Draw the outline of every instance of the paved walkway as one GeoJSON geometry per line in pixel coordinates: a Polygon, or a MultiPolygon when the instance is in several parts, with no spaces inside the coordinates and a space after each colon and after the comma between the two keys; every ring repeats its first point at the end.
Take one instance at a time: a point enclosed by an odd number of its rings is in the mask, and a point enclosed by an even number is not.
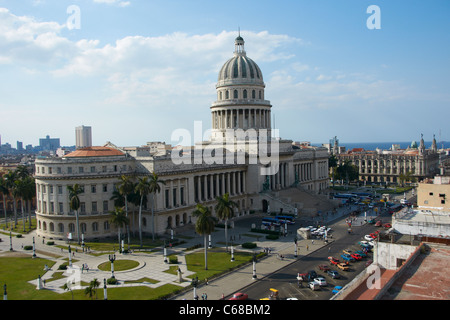
{"type": "MultiPolygon", "coordinates": [[[[108,262],[108,254],[75,252],[73,259],[72,267],[65,271],[62,276],[52,280],[54,275],[58,270],[58,266],[68,261],[69,251],[43,243],[42,238],[36,237],[34,231],[22,238],[11,237],[14,253],[33,255],[32,251],[23,250],[23,246],[32,245],[34,236],[36,240],[36,255],[41,258],[45,258],[55,262],[48,271],[42,270],[41,285],[47,289],[61,293],[65,291],[61,287],[70,279],[77,284],[72,289],[81,289],[80,283],[88,283],[95,278],[100,282],[111,277],[111,272],[100,271],[98,267],[101,263],[108,262]],[[89,270],[82,270],[83,264],[87,264],[89,270]]],[[[189,276],[193,273],[187,270],[184,250],[199,243],[203,243],[203,236],[195,236],[191,229],[187,234],[185,243],[167,251],[168,255],[177,255],[182,275],[185,280],[180,283],[177,275],[166,272],[171,265],[165,262],[163,250],[151,253],[137,252],[126,254],[116,254],[116,259],[126,259],[138,261],[139,265],[134,269],[114,272],[119,284],[113,287],[130,286],[140,286],[144,285],[154,288],[168,283],[185,287],[191,284],[189,276]],[[145,278],[155,280],[151,282],[130,283],[126,282],[145,278]]],[[[256,265],[257,280],[263,278],[297,259],[294,257],[295,247],[293,240],[296,230],[288,229],[290,233],[287,237],[274,241],[269,241],[259,234],[261,240],[256,242],[249,229],[241,227],[238,219],[233,230],[234,235],[242,235],[242,242],[246,241],[255,242],[261,251],[265,248],[271,248],[271,253],[267,257],[259,260],[256,265]],[[278,253],[286,257],[282,260],[278,258],[278,253]]],[[[239,269],[210,281],[208,285],[203,285],[198,288],[197,294],[207,293],[209,299],[217,299],[231,294],[255,281],[253,277],[253,265],[249,264],[239,269]]],[[[315,240],[313,245],[312,240],[298,240],[298,257],[303,256],[326,245],[323,240],[315,240]]],[[[0,256],[10,253],[10,241],[9,236],[0,233],[0,256]]],[[[326,217],[327,223],[347,215],[352,209],[345,207],[338,209],[337,213],[326,217]]],[[[220,230],[213,233],[212,246],[223,246],[224,240],[224,232],[220,230]]],[[[174,299],[192,299],[194,291],[190,290],[175,297],[174,299]]],[[[55,240],[55,244],[68,245],[63,241],[55,240]]],[[[38,278],[30,282],[38,287],[38,278]]],[[[358,219],[363,220],[365,216],[361,215],[358,219]]],[[[356,220],[353,225],[361,225],[356,220]]],[[[179,234],[180,239],[183,234],[179,234]]]]}

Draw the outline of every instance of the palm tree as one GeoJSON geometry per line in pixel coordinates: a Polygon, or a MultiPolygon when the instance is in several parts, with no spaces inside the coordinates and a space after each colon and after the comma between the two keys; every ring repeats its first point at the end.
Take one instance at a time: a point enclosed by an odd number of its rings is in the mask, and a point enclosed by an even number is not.
{"type": "Polygon", "coordinates": [[[79,194],[83,193],[85,191],[77,184],[73,185],[75,186],[67,186],[67,188],[69,192],[69,206],[71,210],[75,211],[76,219],[77,234],[78,240],[78,244],[80,244],[80,235],[79,216],[78,211],[80,207],[81,203],[80,204],[79,194]]]}
{"type": "Polygon", "coordinates": [[[115,210],[111,212],[112,217],[110,222],[115,225],[118,229],[118,234],[119,248],[121,248],[121,237],[120,239],[121,231],[121,227],[130,225],[129,224],[129,220],[127,216],[125,214],[123,209],[115,206],[115,210]]]}
{"type": "Polygon", "coordinates": [[[141,249],[142,247],[142,208],[144,197],[149,194],[151,189],[148,177],[146,176],[138,179],[138,183],[135,190],[140,196],[139,215],[138,219],[139,223],[139,233],[140,243],[141,249]]]}
{"type": "Polygon", "coordinates": [[[14,217],[15,223],[14,228],[16,227],[17,223],[17,214],[16,199],[14,195],[15,182],[14,182],[16,179],[16,173],[13,171],[10,170],[3,176],[6,182],[6,184],[5,184],[9,191],[9,195],[10,193],[13,197],[14,217]]]}
{"type": "Polygon", "coordinates": [[[228,244],[227,229],[228,219],[232,218],[234,215],[234,208],[237,207],[237,203],[229,199],[229,193],[226,193],[222,196],[220,196],[216,197],[217,203],[215,207],[216,212],[219,219],[224,220],[225,220],[225,235],[226,247],[226,251],[228,251],[228,244]]]}
{"type": "Polygon", "coordinates": [[[9,196],[9,190],[6,184],[7,184],[7,181],[2,177],[4,176],[0,176],[0,193],[2,193],[3,201],[3,207],[5,218],[5,228],[9,227],[8,226],[7,215],[6,202],[6,198],[8,194],[9,196]]]}
{"type": "Polygon", "coordinates": [[[31,215],[32,203],[31,203],[33,198],[36,194],[36,188],[35,179],[31,176],[29,176],[24,179],[25,181],[25,187],[24,200],[29,203],[28,204],[28,208],[29,226],[30,231],[31,229],[31,215]]]}
{"type": "Polygon", "coordinates": [[[150,186],[150,191],[153,195],[151,211],[152,213],[152,240],[154,240],[155,227],[154,218],[154,208],[155,198],[156,192],[160,193],[161,189],[160,184],[165,184],[165,182],[161,180],[159,180],[158,176],[154,171],[150,177],[150,182],[149,180],[150,186]]]}
{"type": "Polygon", "coordinates": [[[89,286],[85,288],[84,292],[87,296],[88,294],[90,298],[93,298],[94,292],[97,300],[97,288],[98,288],[100,284],[98,280],[95,278],[90,282],[89,286]]]}
{"type": "Polygon", "coordinates": [[[111,196],[110,200],[113,200],[115,208],[116,207],[123,207],[125,204],[124,198],[123,197],[118,190],[114,190],[112,193],[112,198],[111,196]]]}
{"type": "Polygon", "coordinates": [[[66,290],[71,292],[72,296],[72,301],[74,297],[74,295],[72,289],[69,282],[67,282],[63,285],[62,289],[63,288],[65,292],[66,290]]]}
{"type": "Polygon", "coordinates": [[[207,235],[211,234],[214,230],[215,224],[214,219],[211,214],[211,212],[208,207],[197,203],[196,210],[192,213],[197,219],[195,226],[195,229],[197,233],[204,236],[204,240],[205,262],[205,270],[207,270],[207,247],[208,249],[207,242],[207,235]]]}
{"type": "MultiPolygon", "coordinates": [[[[125,214],[128,219],[128,197],[134,190],[134,186],[129,176],[122,175],[119,179],[120,180],[117,186],[119,193],[123,196],[125,204],[125,214]]],[[[129,224],[126,225],[127,229],[128,244],[128,248],[129,250],[130,242],[130,237],[129,224]]]]}
{"type": "Polygon", "coordinates": [[[23,232],[25,232],[25,223],[24,204],[24,198],[27,191],[26,192],[26,188],[27,188],[25,179],[20,178],[15,181],[14,194],[21,199],[21,209],[23,224],[23,232]]]}

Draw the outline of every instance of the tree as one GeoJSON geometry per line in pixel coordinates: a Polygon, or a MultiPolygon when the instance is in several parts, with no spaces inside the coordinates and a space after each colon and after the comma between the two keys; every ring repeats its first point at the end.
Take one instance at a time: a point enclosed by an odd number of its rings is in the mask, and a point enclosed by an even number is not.
{"type": "Polygon", "coordinates": [[[331,171],[330,175],[333,182],[333,187],[334,187],[337,174],[338,160],[334,154],[330,156],[328,160],[328,165],[331,170],[331,171]]]}
{"type": "Polygon", "coordinates": [[[75,211],[77,232],[78,244],[80,244],[80,230],[79,219],[79,215],[78,211],[81,205],[79,197],[80,194],[84,192],[84,191],[80,185],[76,184],[73,186],[67,186],[67,188],[69,192],[69,206],[71,210],[75,211]]]}
{"type": "Polygon", "coordinates": [[[338,176],[336,177],[339,179],[345,179],[348,185],[349,181],[353,181],[358,179],[359,175],[358,167],[357,167],[350,162],[352,161],[345,161],[344,163],[338,166],[336,171],[338,176]]]}
{"type": "Polygon", "coordinates": [[[192,213],[197,219],[195,226],[195,229],[197,233],[204,236],[204,242],[205,264],[205,270],[207,270],[207,247],[208,249],[207,242],[207,235],[210,235],[214,231],[215,223],[210,211],[208,207],[197,203],[196,210],[192,213]]]}
{"type": "Polygon", "coordinates": [[[121,248],[121,236],[120,238],[121,232],[121,228],[124,226],[128,226],[129,224],[129,220],[125,213],[123,209],[116,206],[114,211],[110,212],[112,216],[110,222],[115,225],[118,229],[118,234],[119,248],[121,248]]]}
{"type": "Polygon", "coordinates": [[[72,296],[72,301],[74,297],[73,291],[71,287],[69,282],[67,282],[63,285],[63,289],[66,291],[70,291],[72,296]]]}
{"type": "MultiPolygon", "coordinates": [[[[123,198],[125,203],[125,214],[128,219],[128,202],[127,198],[134,190],[134,186],[129,176],[122,175],[119,179],[119,184],[118,182],[117,188],[120,194],[123,198]]],[[[127,230],[128,244],[128,248],[129,250],[130,242],[130,235],[129,226],[127,223],[127,230]]]]}
{"type": "Polygon", "coordinates": [[[135,188],[135,191],[140,195],[139,216],[138,218],[139,222],[139,230],[140,246],[142,249],[142,211],[143,201],[145,197],[149,194],[151,189],[149,180],[147,176],[138,179],[138,183],[135,188]]]}
{"type": "Polygon", "coordinates": [[[26,188],[27,188],[25,179],[18,179],[13,182],[15,183],[14,192],[15,196],[19,197],[21,200],[21,209],[23,224],[23,232],[25,232],[25,222],[24,203],[24,198],[27,191],[26,192],[26,188]]]}
{"type": "Polygon", "coordinates": [[[95,277],[90,283],[89,286],[85,288],[84,292],[87,296],[88,294],[90,298],[93,298],[94,293],[95,295],[97,300],[97,288],[99,287],[100,283],[95,277]]]}
{"type": "Polygon", "coordinates": [[[152,205],[151,209],[152,215],[152,240],[154,240],[155,227],[154,218],[154,210],[155,196],[158,191],[158,194],[161,190],[160,184],[165,184],[165,182],[159,179],[158,175],[154,172],[151,174],[149,182],[150,186],[150,194],[151,192],[153,197],[152,201],[152,205]]]}
{"type": "Polygon", "coordinates": [[[9,191],[9,195],[10,193],[13,197],[14,217],[14,228],[16,227],[17,223],[17,214],[16,199],[14,190],[15,188],[16,173],[14,171],[10,170],[8,170],[8,172],[3,176],[6,182],[5,184],[9,191]]]}
{"type": "Polygon", "coordinates": [[[4,176],[0,176],[0,193],[2,193],[3,203],[3,207],[5,218],[5,228],[8,228],[7,211],[6,203],[6,199],[9,194],[9,190],[7,186],[7,181],[2,177],[4,176]]]}
{"type": "Polygon", "coordinates": [[[238,207],[237,206],[237,203],[229,199],[229,193],[226,193],[222,196],[220,196],[216,197],[217,203],[215,207],[215,208],[218,218],[225,221],[225,235],[226,247],[226,251],[228,251],[228,240],[227,231],[228,219],[231,219],[234,215],[234,208],[238,207]]]}

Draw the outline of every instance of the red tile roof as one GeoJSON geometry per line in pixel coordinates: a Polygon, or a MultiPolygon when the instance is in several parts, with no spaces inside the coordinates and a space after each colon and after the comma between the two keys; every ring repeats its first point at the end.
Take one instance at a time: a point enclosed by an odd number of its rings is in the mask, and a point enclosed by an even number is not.
{"type": "Polygon", "coordinates": [[[124,155],[124,153],[116,149],[112,148],[99,146],[94,146],[96,147],[88,147],[79,149],[64,156],[64,157],[68,157],[72,158],[77,157],[100,157],[115,156],[119,156],[124,155]]]}

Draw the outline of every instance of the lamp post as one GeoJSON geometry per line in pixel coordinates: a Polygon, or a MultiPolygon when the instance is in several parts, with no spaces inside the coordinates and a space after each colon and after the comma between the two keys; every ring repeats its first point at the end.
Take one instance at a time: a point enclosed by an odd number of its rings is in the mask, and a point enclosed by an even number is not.
{"type": "Polygon", "coordinates": [[[7,286],[5,283],[3,287],[4,289],[4,291],[3,300],[7,300],[7,286]]]}
{"type": "Polygon", "coordinates": [[[84,233],[81,234],[82,240],[81,244],[82,248],[83,253],[85,250],[84,234],[84,233]]]}
{"type": "Polygon", "coordinates": [[[104,300],[107,300],[107,289],[106,280],[104,277],[104,300]]]}
{"type": "Polygon", "coordinates": [[[163,250],[164,262],[167,263],[168,261],[167,256],[167,252],[166,243],[164,239],[164,246],[163,250]]]}
{"type": "Polygon", "coordinates": [[[254,254],[253,257],[253,274],[252,278],[255,279],[257,278],[256,271],[256,254],[254,254]]]}
{"type": "Polygon", "coordinates": [[[111,263],[111,270],[112,274],[111,278],[114,279],[115,279],[114,272],[114,262],[116,259],[116,258],[115,254],[110,254],[109,256],[109,260],[111,263]]]}
{"type": "Polygon", "coordinates": [[[231,262],[235,261],[234,256],[234,247],[232,244],[231,249],[231,262]]]}
{"type": "Polygon", "coordinates": [[[36,258],[35,242],[35,237],[33,237],[33,253],[32,257],[35,258],[36,258]]]}
{"type": "Polygon", "coordinates": [[[296,236],[294,239],[295,248],[294,257],[297,258],[298,254],[298,242],[297,244],[298,240],[296,236]]]}
{"type": "Polygon", "coordinates": [[[194,289],[193,293],[194,297],[194,300],[198,300],[198,297],[196,293],[196,289],[198,284],[198,277],[194,277],[196,278],[193,278],[191,283],[194,289]]]}
{"type": "Polygon", "coordinates": [[[10,251],[13,251],[12,242],[12,234],[10,230],[10,251]]]}
{"type": "Polygon", "coordinates": [[[69,244],[68,248],[69,260],[69,267],[72,267],[72,259],[71,248],[69,244]]]}

